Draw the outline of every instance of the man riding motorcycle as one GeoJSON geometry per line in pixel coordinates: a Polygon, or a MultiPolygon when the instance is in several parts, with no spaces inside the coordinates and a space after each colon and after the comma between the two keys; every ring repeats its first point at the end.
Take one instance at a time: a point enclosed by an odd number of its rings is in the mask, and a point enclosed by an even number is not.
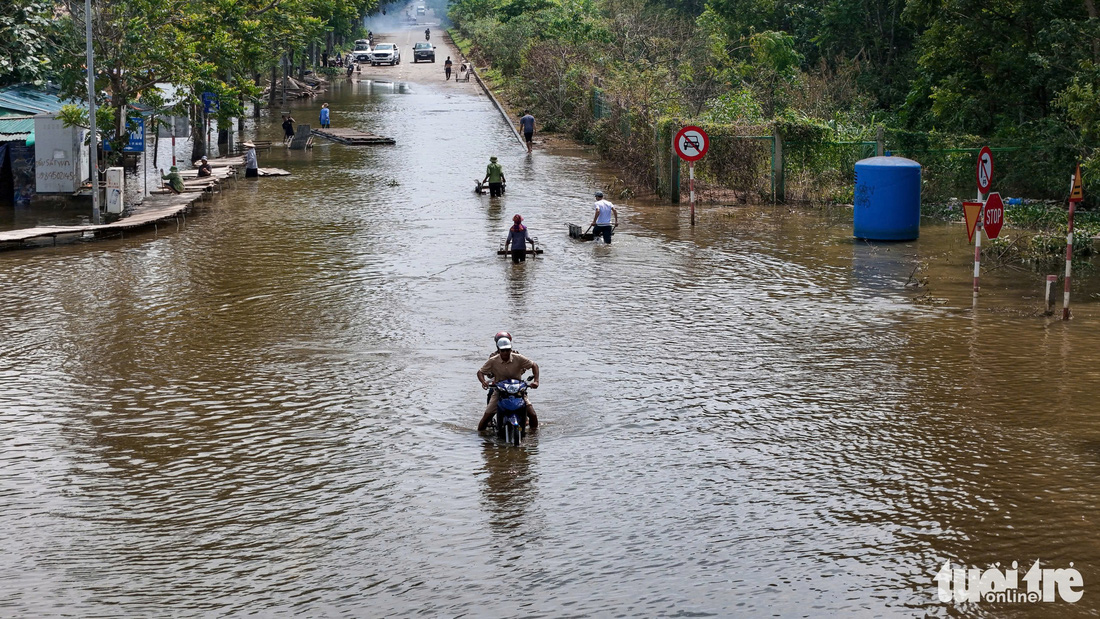
{"type": "Polygon", "coordinates": [[[430,40],[430,28],[426,28],[425,31],[425,41],[430,40]]]}
{"type": "MultiPolygon", "coordinates": [[[[528,384],[529,388],[537,389],[539,385],[539,368],[537,364],[522,355],[512,352],[512,340],[506,336],[496,339],[497,354],[492,355],[477,372],[477,378],[482,385],[483,389],[490,389],[494,382],[511,379],[523,380],[523,375],[529,368],[532,372],[532,379],[528,384]],[[492,376],[492,380],[488,380],[488,376],[492,376]]],[[[498,396],[494,389],[483,416],[478,425],[478,431],[484,431],[497,410],[498,396]]],[[[534,409],[525,396],[525,401],[529,422],[532,430],[536,429],[538,424],[534,409]]]]}

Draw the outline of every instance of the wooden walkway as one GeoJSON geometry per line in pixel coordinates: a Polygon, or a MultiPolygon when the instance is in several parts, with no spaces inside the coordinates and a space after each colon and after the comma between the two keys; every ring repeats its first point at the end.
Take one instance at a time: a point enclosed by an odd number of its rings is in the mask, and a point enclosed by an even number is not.
{"type": "Polygon", "coordinates": [[[354,129],[340,128],[330,128],[328,129],[315,129],[311,132],[315,135],[347,145],[357,146],[364,145],[391,145],[396,144],[395,139],[362,132],[354,129]]]}
{"type": "MultiPolygon", "coordinates": [[[[118,236],[126,231],[155,225],[161,222],[175,219],[188,210],[197,202],[217,192],[228,182],[237,182],[239,170],[243,170],[243,156],[210,160],[213,176],[198,178],[196,170],[187,170],[180,173],[184,179],[185,191],[179,194],[164,188],[152,191],[140,204],[133,207],[130,212],[115,222],[97,225],[45,226],[8,231],[0,231],[0,248],[27,247],[29,242],[36,239],[52,238],[55,244],[58,236],[72,236],[91,238],[118,236]]],[[[287,175],[285,171],[274,169],[261,170],[261,175],[287,175]]]]}

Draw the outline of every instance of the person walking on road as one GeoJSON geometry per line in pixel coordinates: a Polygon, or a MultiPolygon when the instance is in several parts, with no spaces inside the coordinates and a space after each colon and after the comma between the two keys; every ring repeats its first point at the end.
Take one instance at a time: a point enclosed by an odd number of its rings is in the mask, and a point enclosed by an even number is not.
{"type": "Polygon", "coordinates": [[[602,191],[596,190],[595,195],[596,201],[594,207],[594,217],[591,225],[594,239],[602,235],[605,243],[610,244],[612,239],[612,231],[618,224],[618,214],[616,209],[612,203],[604,199],[604,195],[602,191]],[[612,224],[612,217],[615,219],[612,224]]]}
{"type": "Polygon", "coordinates": [[[527,244],[530,243],[534,248],[535,242],[530,236],[527,227],[522,224],[523,219],[521,215],[517,214],[513,217],[514,224],[510,229],[505,244],[505,251],[510,251],[513,264],[517,264],[526,260],[527,244]]]}
{"type": "Polygon", "coordinates": [[[490,193],[490,197],[499,197],[503,193],[502,189],[503,185],[506,181],[505,176],[496,156],[490,156],[490,162],[487,167],[486,175],[482,182],[488,182],[490,193]]]}
{"type": "Polygon", "coordinates": [[[524,116],[521,117],[520,122],[527,148],[528,153],[532,153],[532,142],[535,120],[528,110],[524,110],[524,116]]]}
{"type": "Polygon", "coordinates": [[[451,75],[452,69],[452,61],[449,55],[444,64],[445,77],[445,81],[449,81],[451,75]]]}
{"type": "Polygon", "coordinates": [[[328,103],[324,103],[320,111],[320,124],[321,128],[325,129],[329,128],[330,124],[330,112],[329,108],[328,103]]]}

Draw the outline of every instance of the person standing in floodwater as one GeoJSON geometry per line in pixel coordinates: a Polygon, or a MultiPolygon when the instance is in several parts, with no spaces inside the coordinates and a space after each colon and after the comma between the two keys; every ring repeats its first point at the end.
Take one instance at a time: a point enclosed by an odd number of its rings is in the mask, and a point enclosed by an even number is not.
{"type": "Polygon", "coordinates": [[[594,205],[594,217],[591,225],[593,229],[593,239],[597,238],[602,235],[606,244],[610,244],[612,240],[612,231],[618,224],[618,214],[616,209],[612,203],[604,199],[604,195],[602,191],[596,191],[595,194],[596,201],[594,205]],[[612,215],[615,218],[612,224],[612,215]]]}
{"type": "Polygon", "coordinates": [[[330,124],[330,112],[329,108],[328,103],[324,103],[320,111],[320,124],[321,128],[325,129],[329,128],[330,124]]]}
{"type": "Polygon", "coordinates": [[[505,244],[505,251],[510,251],[513,264],[517,264],[526,260],[527,244],[530,243],[534,248],[535,242],[530,236],[527,227],[522,224],[523,219],[520,214],[516,214],[513,218],[514,225],[510,228],[505,244]]]}
{"type": "Polygon", "coordinates": [[[246,141],[242,145],[246,150],[244,154],[245,172],[245,178],[258,178],[258,161],[255,149],[255,145],[250,141],[246,141]]]}
{"type": "Polygon", "coordinates": [[[445,77],[445,81],[449,81],[451,75],[452,69],[452,59],[448,55],[444,64],[445,77]]]}
{"type": "Polygon", "coordinates": [[[294,136],[294,124],[295,120],[288,114],[284,114],[282,126],[284,131],[284,140],[291,140],[294,136]]]}
{"type": "Polygon", "coordinates": [[[490,197],[499,197],[503,193],[502,189],[503,185],[506,181],[501,165],[497,161],[497,156],[490,156],[490,162],[487,167],[486,175],[482,182],[488,182],[490,193],[490,197]]]}
{"type": "Polygon", "coordinates": [[[527,148],[528,153],[532,153],[532,143],[535,119],[528,110],[524,110],[524,116],[521,117],[520,122],[527,148]]]}

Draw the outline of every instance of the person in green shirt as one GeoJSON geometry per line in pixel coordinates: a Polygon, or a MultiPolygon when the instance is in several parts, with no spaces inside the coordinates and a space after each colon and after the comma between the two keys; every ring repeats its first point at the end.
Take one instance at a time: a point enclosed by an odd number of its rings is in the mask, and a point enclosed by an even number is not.
{"type": "Polygon", "coordinates": [[[168,186],[174,193],[179,194],[184,190],[184,183],[182,178],[179,173],[177,165],[170,168],[169,174],[165,175],[162,174],[162,179],[168,181],[168,186]]]}
{"type": "Polygon", "coordinates": [[[497,161],[497,156],[490,156],[490,162],[487,167],[486,175],[482,182],[488,182],[491,197],[498,197],[502,195],[503,191],[503,186],[506,181],[501,165],[497,161]]]}

